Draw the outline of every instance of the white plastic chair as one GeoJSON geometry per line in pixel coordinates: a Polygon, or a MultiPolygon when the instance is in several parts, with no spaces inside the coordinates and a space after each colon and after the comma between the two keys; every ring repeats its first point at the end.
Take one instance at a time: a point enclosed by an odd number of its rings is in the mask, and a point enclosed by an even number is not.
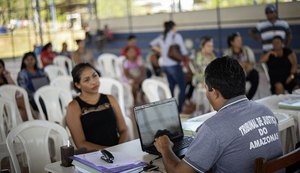
{"type": "Polygon", "coordinates": [[[66,70],[65,72],[64,68],[54,65],[49,65],[45,67],[44,70],[48,76],[48,77],[50,81],[50,82],[56,78],[56,77],[61,76],[67,75],[66,70]]]}
{"type": "Polygon", "coordinates": [[[172,97],[171,92],[167,84],[164,83],[158,80],[154,79],[145,79],[142,84],[142,89],[145,94],[147,97],[149,101],[149,102],[153,102],[158,101],[162,99],[165,98],[165,99],[170,98],[172,97]],[[164,97],[162,98],[161,97],[160,90],[158,89],[162,89],[164,97]]]}
{"type": "MultiPolygon", "coordinates": [[[[68,140],[68,136],[66,130],[60,125],[42,120],[35,120],[33,121],[28,121],[19,125],[10,132],[7,137],[6,142],[9,153],[13,163],[14,168],[17,173],[21,172],[19,163],[17,158],[16,151],[14,147],[15,141],[20,142],[23,146],[25,151],[26,159],[28,164],[29,172],[34,173],[38,173],[45,172],[44,169],[45,165],[51,163],[49,148],[49,139],[51,135],[56,135],[58,140],[53,141],[58,145],[54,146],[59,146],[66,145],[68,140]]],[[[60,152],[57,153],[59,159],[60,157],[60,152]]],[[[58,152],[60,148],[56,148],[58,152]]]]}
{"type": "Polygon", "coordinates": [[[73,67],[73,63],[71,59],[65,56],[59,55],[60,56],[56,56],[53,61],[53,64],[63,68],[64,70],[65,68],[66,73],[69,75],[71,75],[71,72],[73,67]]]}
{"type": "MultiPolygon", "coordinates": [[[[17,126],[17,117],[16,112],[14,108],[14,106],[11,100],[7,98],[1,97],[0,98],[0,171],[2,168],[1,162],[4,158],[9,157],[9,153],[6,146],[6,138],[9,131],[17,126]]],[[[11,167],[12,169],[12,165],[10,161],[11,167]]],[[[11,168],[11,172],[13,171],[11,168]]]]}
{"type": "Polygon", "coordinates": [[[116,59],[115,63],[116,71],[116,78],[119,80],[121,80],[124,73],[124,69],[123,66],[125,59],[125,57],[124,56],[120,56],[116,59]]]}
{"type": "Polygon", "coordinates": [[[11,100],[7,98],[3,97],[0,97],[0,143],[5,142],[6,137],[8,132],[12,129],[17,126],[18,122],[17,121],[17,117],[15,109],[13,104],[11,100]]]}
{"type": "Polygon", "coordinates": [[[33,116],[32,115],[31,109],[28,96],[27,91],[21,87],[14,85],[4,85],[0,87],[0,96],[3,97],[9,98],[15,107],[17,117],[17,121],[18,123],[22,122],[21,115],[19,111],[15,97],[16,97],[17,94],[19,97],[21,94],[24,100],[24,101],[26,112],[29,121],[30,120],[34,120],[33,116]]]}
{"type": "Polygon", "coordinates": [[[58,76],[58,77],[54,79],[54,80],[50,82],[50,85],[56,87],[69,91],[72,93],[72,97],[73,96],[77,95],[76,91],[73,88],[73,80],[71,76],[58,76]]]}
{"type": "Polygon", "coordinates": [[[72,101],[72,97],[71,92],[68,91],[57,87],[49,86],[45,86],[40,88],[36,91],[34,95],[34,99],[36,103],[41,116],[43,120],[46,120],[40,101],[41,98],[43,100],[46,109],[47,117],[48,115],[48,120],[52,122],[56,122],[60,124],[61,125],[63,125],[63,119],[66,113],[66,109],[70,101],[71,102],[72,101]]]}
{"type": "Polygon", "coordinates": [[[100,84],[99,93],[107,94],[112,95],[117,99],[121,110],[126,124],[128,128],[129,136],[130,139],[134,139],[134,133],[133,124],[130,118],[126,116],[125,106],[124,101],[124,89],[122,85],[119,81],[116,80],[111,78],[101,77],[100,80],[100,84]]]}
{"type": "Polygon", "coordinates": [[[268,81],[269,83],[270,81],[270,77],[268,72],[268,68],[266,64],[264,63],[261,64],[261,65],[265,74],[268,81]]]}
{"type": "Polygon", "coordinates": [[[295,128],[296,127],[295,124],[294,118],[286,114],[281,112],[276,112],[275,110],[274,114],[278,120],[278,129],[281,133],[282,137],[281,139],[284,151],[284,153],[288,153],[289,152],[289,148],[290,146],[293,150],[296,144],[297,140],[295,128]],[[287,132],[289,130],[291,142],[290,140],[287,140],[287,132]]]}
{"type": "Polygon", "coordinates": [[[102,76],[105,77],[118,78],[117,72],[116,70],[117,66],[117,62],[116,62],[118,58],[116,55],[108,53],[104,53],[100,55],[97,60],[99,66],[99,70],[100,70],[102,76]]]}

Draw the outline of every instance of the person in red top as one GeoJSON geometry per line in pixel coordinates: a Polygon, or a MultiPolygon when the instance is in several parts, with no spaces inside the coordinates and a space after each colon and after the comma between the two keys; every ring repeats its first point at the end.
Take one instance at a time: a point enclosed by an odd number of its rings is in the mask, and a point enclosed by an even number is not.
{"type": "Polygon", "coordinates": [[[141,56],[141,49],[137,47],[137,43],[136,36],[131,34],[131,35],[128,36],[127,41],[127,45],[122,49],[121,54],[122,56],[126,56],[126,50],[129,50],[127,49],[132,47],[134,48],[136,52],[136,56],[139,56],[137,57],[141,56]]]}
{"type": "Polygon", "coordinates": [[[50,42],[46,44],[42,49],[40,56],[42,63],[43,67],[47,67],[46,66],[53,63],[53,59],[55,58],[56,54],[52,49],[52,43],[50,42]]]}

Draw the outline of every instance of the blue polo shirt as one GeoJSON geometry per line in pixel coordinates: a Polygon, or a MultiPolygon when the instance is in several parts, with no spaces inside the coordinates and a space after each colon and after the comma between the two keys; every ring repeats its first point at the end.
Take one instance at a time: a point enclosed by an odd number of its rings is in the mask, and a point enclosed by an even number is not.
{"type": "Polygon", "coordinates": [[[200,172],[205,172],[212,168],[213,172],[219,173],[224,172],[233,173],[237,172],[250,173],[254,173],[255,162],[255,158],[262,157],[267,159],[271,159],[282,155],[282,147],[279,139],[277,119],[269,109],[264,106],[252,101],[250,101],[243,95],[228,100],[224,106],[212,117],[203,123],[199,129],[195,138],[195,139],[189,148],[183,160],[197,171],[200,172]]]}

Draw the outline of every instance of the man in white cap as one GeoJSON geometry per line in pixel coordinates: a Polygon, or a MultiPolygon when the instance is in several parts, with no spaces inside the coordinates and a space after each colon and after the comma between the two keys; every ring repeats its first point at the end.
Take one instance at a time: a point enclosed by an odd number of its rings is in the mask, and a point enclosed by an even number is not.
{"type": "Polygon", "coordinates": [[[249,31],[249,35],[255,40],[261,43],[262,43],[262,47],[264,52],[267,52],[273,49],[272,42],[273,37],[276,36],[280,36],[283,38],[285,46],[288,47],[290,46],[292,36],[290,28],[287,22],[283,20],[278,19],[276,6],[272,4],[270,4],[265,7],[265,12],[267,20],[262,22],[258,23],[255,28],[254,28],[249,31]]]}

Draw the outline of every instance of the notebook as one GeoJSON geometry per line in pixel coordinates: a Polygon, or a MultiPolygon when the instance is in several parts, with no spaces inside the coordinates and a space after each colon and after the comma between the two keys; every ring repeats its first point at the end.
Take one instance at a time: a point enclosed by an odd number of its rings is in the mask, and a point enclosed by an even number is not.
{"type": "Polygon", "coordinates": [[[160,154],[156,149],[153,143],[156,135],[159,134],[166,134],[174,144],[173,150],[177,156],[182,158],[187,150],[190,144],[193,140],[193,136],[184,136],[179,114],[176,101],[173,97],[172,99],[168,99],[147,104],[135,107],[134,112],[135,117],[142,150],[151,154],[160,155],[160,154]]]}
{"type": "Polygon", "coordinates": [[[47,76],[42,76],[38,77],[35,77],[31,79],[34,90],[36,91],[43,86],[48,85],[49,85],[49,80],[47,76]]]}

